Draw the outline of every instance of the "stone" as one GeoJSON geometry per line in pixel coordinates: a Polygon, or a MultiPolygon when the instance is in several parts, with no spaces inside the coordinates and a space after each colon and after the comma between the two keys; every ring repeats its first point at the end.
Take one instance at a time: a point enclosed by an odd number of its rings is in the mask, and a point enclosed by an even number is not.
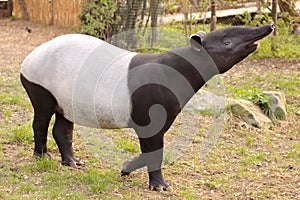
{"type": "Polygon", "coordinates": [[[273,124],[271,120],[265,115],[259,106],[250,101],[242,99],[237,99],[239,100],[230,100],[230,107],[233,114],[248,124],[259,128],[270,128],[273,124]]]}
{"type": "Polygon", "coordinates": [[[287,119],[286,102],[285,94],[283,92],[273,91],[265,91],[264,90],[263,95],[267,95],[269,98],[269,102],[270,108],[275,118],[276,119],[283,120],[287,119]]]}
{"type": "Polygon", "coordinates": [[[198,111],[204,111],[214,109],[221,110],[225,109],[226,105],[226,99],[225,95],[218,95],[210,92],[203,89],[200,89],[187,104],[186,107],[198,111]]]}

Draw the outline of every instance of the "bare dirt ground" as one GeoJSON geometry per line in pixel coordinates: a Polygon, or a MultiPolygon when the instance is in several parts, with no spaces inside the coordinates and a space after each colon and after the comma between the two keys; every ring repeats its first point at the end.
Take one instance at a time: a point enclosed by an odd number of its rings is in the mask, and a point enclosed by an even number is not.
{"type": "MultiPolygon", "coordinates": [[[[203,160],[196,161],[195,156],[199,142],[196,138],[188,153],[180,159],[177,164],[169,167],[165,171],[166,180],[171,182],[173,191],[160,194],[147,191],[146,175],[134,174],[132,179],[144,179],[145,183],[141,186],[130,185],[130,189],[124,186],[111,192],[112,197],[121,197],[124,191],[130,190],[142,199],[194,199],[198,198],[207,199],[300,199],[300,164],[299,160],[300,152],[300,103],[300,94],[287,96],[287,102],[290,106],[288,110],[289,115],[288,120],[279,122],[269,130],[258,129],[251,127],[244,127],[243,123],[229,114],[227,116],[227,122],[218,144],[213,152],[203,160]]],[[[0,21],[0,77],[5,78],[8,83],[14,82],[19,87],[18,77],[21,63],[28,53],[41,44],[59,35],[74,32],[66,29],[54,26],[49,26],[20,20],[12,21],[6,19],[0,21]],[[31,33],[27,31],[26,27],[30,29],[31,33]]],[[[270,81],[263,81],[270,78],[270,72],[277,75],[271,78],[282,82],[282,77],[295,76],[300,76],[300,66],[299,61],[289,61],[285,59],[274,59],[256,61],[248,60],[241,63],[223,76],[229,88],[245,84],[251,79],[251,75],[260,76],[262,80],[252,81],[250,84],[263,90],[286,90],[280,85],[276,85],[276,80],[270,81]]],[[[19,146],[5,143],[2,147],[4,160],[8,162],[24,162],[31,160],[27,154],[21,158],[14,153],[19,146]]],[[[19,125],[30,119],[32,110],[22,110],[16,112],[12,117],[16,119],[11,122],[19,125]]],[[[5,127],[4,113],[0,113],[0,125],[5,127]]],[[[10,189],[2,185],[0,180],[0,191],[10,192],[10,189]]],[[[8,84],[0,86],[1,93],[8,84]]],[[[75,147],[75,151],[80,151],[79,147],[75,147]]],[[[296,86],[291,87],[299,87],[299,78],[296,86]]],[[[88,159],[89,155],[83,158],[88,159]]]]}

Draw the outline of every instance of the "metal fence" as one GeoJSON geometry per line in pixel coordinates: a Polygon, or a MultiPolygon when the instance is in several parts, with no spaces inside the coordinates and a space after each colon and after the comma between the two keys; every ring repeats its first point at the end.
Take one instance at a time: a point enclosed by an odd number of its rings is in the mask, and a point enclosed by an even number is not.
{"type": "MultiPolygon", "coordinates": [[[[184,24],[186,29],[187,35],[191,28],[191,24],[199,23],[203,24],[207,24],[211,23],[215,20],[219,23],[234,25],[243,25],[243,24],[256,16],[263,18],[264,15],[271,15],[272,4],[272,0],[180,0],[182,1],[174,0],[119,0],[115,1],[108,1],[116,4],[117,8],[116,13],[117,16],[123,19],[118,26],[126,29],[136,27],[149,26],[147,27],[158,26],[179,22],[184,24]],[[212,5],[213,3],[216,12],[212,13],[213,9],[212,5]],[[133,19],[135,24],[134,23],[127,21],[133,19]]],[[[76,27],[80,26],[80,20],[78,16],[82,9],[82,2],[93,2],[94,0],[13,0],[13,15],[18,18],[27,18],[33,21],[38,21],[47,24],[53,24],[68,27],[76,27]]],[[[300,18],[299,10],[300,3],[298,2],[295,10],[300,18]]],[[[296,2],[293,0],[285,0],[280,2],[296,2]]],[[[277,9],[279,10],[280,3],[277,9]]]]}

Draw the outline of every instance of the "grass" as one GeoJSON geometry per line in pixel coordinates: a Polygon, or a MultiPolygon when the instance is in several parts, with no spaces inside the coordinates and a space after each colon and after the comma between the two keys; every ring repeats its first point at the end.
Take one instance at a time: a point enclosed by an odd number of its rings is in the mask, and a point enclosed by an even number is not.
{"type": "Polygon", "coordinates": [[[6,194],[0,194],[0,197],[7,198],[20,198],[25,197],[27,200],[27,194],[30,199],[42,198],[51,199],[57,199],[61,198],[66,199],[86,199],[89,194],[97,194],[98,197],[105,197],[110,190],[118,185],[116,177],[115,177],[118,172],[108,170],[102,173],[98,169],[92,168],[86,170],[88,171],[75,171],[71,169],[66,169],[54,160],[46,159],[38,159],[36,161],[18,166],[17,171],[13,171],[6,167],[0,169],[1,173],[9,174],[9,177],[2,178],[2,183],[13,187],[13,196],[6,194]]]}
{"type": "Polygon", "coordinates": [[[10,137],[9,141],[12,143],[14,143],[22,145],[27,145],[31,143],[32,143],[33,139],[33,134],[31,124],[26,124],[21,126],[13,128],[11,131],[12,135],[10,137]]]}
{"type": "Polygon", "coordinates": [[[127,152],[139,153],[141,152],[139,146],[137,142],[133,143],[132,140],[130,140],[126,138],[117,138],[115,141],[115,142],[117,146],[118,147],[122,149],[127,152]]]}
{"type": "Polygon", "coordinates": [[[294,144],[292,148],[286,153],[286,158],[289,159],[295,159],[293,160],[299,164],[300,164],[300,144],[294,144]]]}
{"type": "Polygon", "coordinates": [[[283,74],[279,75],[276,73],[269,73],[271,84],[275,86],[278,90],[285,90],[285,94],[290,97],[295,98],[300,94],[300,88],[294,86],[299,86],[300,84],[300,82],[299,75],[296,73],[288,75],[283,74]]]}
{"type": "Polygon", "coordinates": [[[282,58],[288,58],[292,60],[299,59],[300,53],[299,47],[300,43],[300,37],[295,37],[290,35],[284,34],[280,34],[275,37],[271,36],[268,37],[262,40],[261,40],[259,49],[261,51],[257,51],[250,55],[250,59],[275,58],[273,57],[282,58]],[[272,45],[270,44],[275,44],[274,50],[273,48],[272,50],[272,45]],[[284,42],[281,41],[286,41],[284,42]]]}

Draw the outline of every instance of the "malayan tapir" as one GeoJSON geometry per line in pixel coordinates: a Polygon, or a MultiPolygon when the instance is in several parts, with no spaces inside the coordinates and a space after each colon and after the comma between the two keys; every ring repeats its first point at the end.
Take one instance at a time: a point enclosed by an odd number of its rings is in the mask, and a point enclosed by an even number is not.
{"type": "Polygon", "coordinates": [[[169,185],[165,183],[161,170],[164,144],[163,140],[164,134],[169,128],[183,107],[196,92],[214,75],[225,72],[257,49],[256,41],[261,39],[271,33],[274,28],[272,24],[259,27],[229,27],[207,33],[199,32],[190,36],[190,45],[158,54],[143,54],[132,52],[119,48],[94,37],[80,34],[69,34],[58,37],[37,47],[26,58],[22,64],[20,78],[33,106],[34,112],[33,128],[34,134],[34,156],[47,156],[47,133],[50,119],[54,113],[56,117],[53,129],[53,135],[59,149],[63,164],[75,167],[82,163],[74,157],[72,146],[73,123],[95,128],[133,128],[138,136],[142,153],[124,163],[121,174],[126,175],[139,168],[147,166],[148,171],[150,188],[156,190],[166,190],[169,185]]]}

